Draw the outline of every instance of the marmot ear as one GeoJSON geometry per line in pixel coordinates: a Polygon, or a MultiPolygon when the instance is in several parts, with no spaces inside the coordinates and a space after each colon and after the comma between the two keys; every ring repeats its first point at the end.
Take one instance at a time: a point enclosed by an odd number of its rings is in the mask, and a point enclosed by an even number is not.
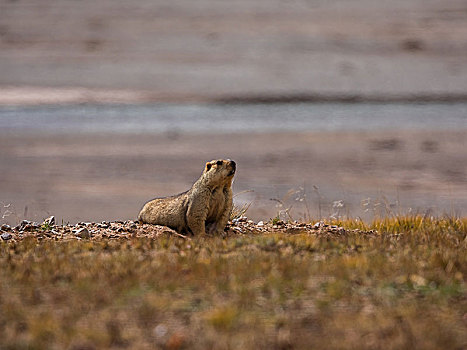
{"type": "Polygon", "coordinates": [[[205,169],[206,172],[210,170],[212,165],[209,161],[208,163],[207,161],[205,169]]]}

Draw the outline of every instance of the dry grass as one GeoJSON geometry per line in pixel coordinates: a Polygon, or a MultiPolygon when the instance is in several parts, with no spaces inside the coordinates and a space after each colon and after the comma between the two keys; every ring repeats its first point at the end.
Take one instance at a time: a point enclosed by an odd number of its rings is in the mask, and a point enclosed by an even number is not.
{"type": "Polygon", "coordinates": [[[391,349],[459,349],[467,347],[467,300],[466,295],[467,259],[467,219],[399,217],[367,224],[357,221],[339,222],[345,227],[379,231],[374,234],[325,235],[297,233],[231,235],[227,237],[196,237],[191,240],[165,236],[156,239],[138,238],[125,240],[77,241],[38,241],[34,238],[0,243],[0,349],[95,349],[118,348],[147,349],[159,348],[222,349],[326,348],[391,349]]]}

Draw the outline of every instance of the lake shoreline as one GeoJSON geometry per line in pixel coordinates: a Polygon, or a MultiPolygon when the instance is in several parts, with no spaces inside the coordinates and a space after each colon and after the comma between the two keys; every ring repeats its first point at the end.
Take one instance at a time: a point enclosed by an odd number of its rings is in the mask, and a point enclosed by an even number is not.
{"type": "Polygon", "coordinates": [[[109,104],[113,105],[169,103],[180,104],[190,103],[209,104],[276,104],[299,103],[341,103],[345,104],[364,103],[462,103],[467,102],[467,93],[457,92],[423,92],[401,93],[340,93],[306,92],[277,94],[255,93],[246,95],[238,94],[204,95],[168,93],[163,94],[147,90],[107,89],[76,87],[62,87],[58,88],[43,86],[0,86],[0,108],[6,107],[68,105],[91,104],[104,105],[109,104]]]}

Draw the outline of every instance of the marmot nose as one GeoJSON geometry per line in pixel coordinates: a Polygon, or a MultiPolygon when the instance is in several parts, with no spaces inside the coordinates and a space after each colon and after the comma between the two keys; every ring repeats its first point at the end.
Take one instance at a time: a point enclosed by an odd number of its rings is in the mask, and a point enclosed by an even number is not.
{"type": "Polygon", "coordinates": [[[233,169],[235,170],[236,169],[236,165],[235,161],[231,160],[230,159],[230,163],[233,169]]]}

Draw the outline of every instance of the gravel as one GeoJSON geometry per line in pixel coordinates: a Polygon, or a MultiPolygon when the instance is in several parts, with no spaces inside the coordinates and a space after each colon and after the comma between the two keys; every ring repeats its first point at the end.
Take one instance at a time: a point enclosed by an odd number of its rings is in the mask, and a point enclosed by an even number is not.
{"type": "MultiPolygon", "coordinates": [[[[91,222],[82,222],[75,225],[66,224],[62,225],[40,226],[39,224],[31,222],[25,220],[19,225],[13,228],[9,228],[2,226],[1,237],[3,241],[15,242],[30,237],[40,240],[78,240],[82,239],[95,240],[106,240],[113,239],[128,240],[134,238],[144,237],[152,239],[165,235],[175,235],[186,239],[190,239],[191,235],[182,235],[167,227],[163,226],[147,224],[131,221],[122,221],[95,223],[91,222]],[[8,228],[9,232],[5,232],[8,228]]],[[[240,217],[228,222],[224,232],[224,236],[232,235],[255,234],[280,233],[296,234],[301,233],[319,235],[344,235],[350,233],[360,232],[363,234],[374,234],[374,231],[366,232],[355,230],[349,230],[338,226],[325,224],[324,222],[310,223],[288,222],[281,221],[267,222],[262,221],[255,223],[246,217],[240,217]]]]}

